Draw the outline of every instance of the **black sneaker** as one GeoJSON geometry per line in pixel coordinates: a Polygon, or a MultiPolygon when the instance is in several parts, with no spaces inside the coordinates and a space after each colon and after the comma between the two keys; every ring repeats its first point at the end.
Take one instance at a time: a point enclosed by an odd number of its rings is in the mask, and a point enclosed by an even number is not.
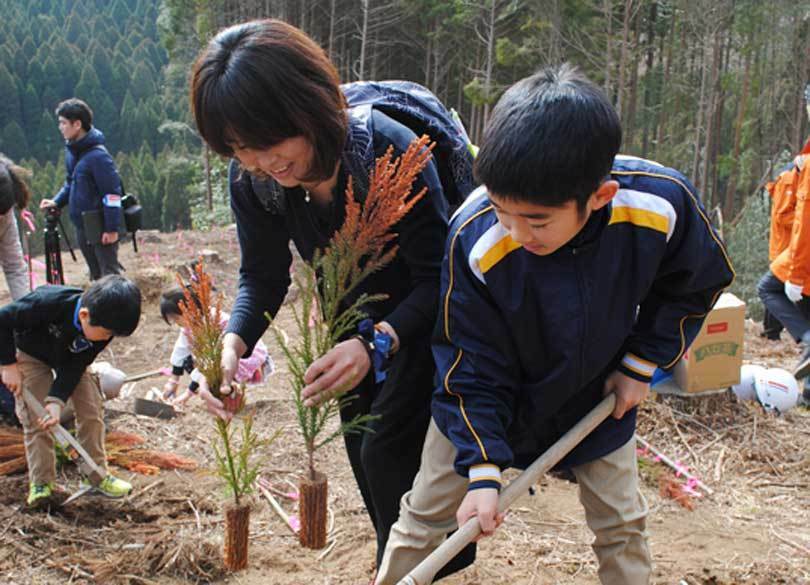
{"type": "Polygon", "coordinates": [[[803,342],[803,349],[801,357],[794,371],[794,377],[798,380],[808,377],[810,374],[810,344],[803,342]]]}

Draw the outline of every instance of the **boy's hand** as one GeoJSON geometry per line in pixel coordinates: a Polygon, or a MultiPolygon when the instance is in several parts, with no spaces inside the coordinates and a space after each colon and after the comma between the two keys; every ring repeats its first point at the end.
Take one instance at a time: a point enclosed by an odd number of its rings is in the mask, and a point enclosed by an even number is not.
{"type": "Polygon", "coordinates": [[[498,490],[491,488],[482,488],[468,491],[464,499],[456,512],[456,516],[459,528],[463,526],[470,518],[477,516],[482,532],[476,540],[480,539],[483,536],[491,536],[503,521],[504,515],[498,513],[498,505],[499,495],[498,490]]]}
{"type": "Polygon", "coordinates": [[[353,389],[368,373],[371,363],[368,353],[360,340],[356,339],[351,339],[338,344],[323,356],[313,362],[305,373],[304,380],[307,384],[301,391],[305,406],[315,406],[335,396],[353,389]]]}
{"type": "Polygon", "coordinates": [[[649,393],[650,386],[648,382],[643,382],[630,377],[616,370],[606,378],[603,394],[605,396],[612,392],[616,395],[616,403],[611,416],[616,419],[621,419],[625,413],[641,403],[646,398],[649,393]]]}
{"type": "Polygon", "coordinates": [[[18,365],[15,363],[2,366],[2,373],[0,376],[4,385],[13,393],[16,398],[19,398],[22,387],[22,377],[18,365]]]}
{"type": "Polygon", "coordinates": [[[104,232],[102,234],[101,243],[104,245],[109,245],[117,242],[119,238],[119,234],[116,232],[104,232]]]}
{"type": "Polygon", "coordinates": [[[51,207],[55,207],[56,205],[55,201],[52,199],[42,199],[40,202],[40,209],[46,209],[51,207]]]}
{"type": "Polygon", "coordinates": [[[39,424],[40,428],[44,430],[48,429],[59,423],[61,414],[61,405],[55,402],[50,402],[45,405],[46,414],[40,419],[39,424]]]}

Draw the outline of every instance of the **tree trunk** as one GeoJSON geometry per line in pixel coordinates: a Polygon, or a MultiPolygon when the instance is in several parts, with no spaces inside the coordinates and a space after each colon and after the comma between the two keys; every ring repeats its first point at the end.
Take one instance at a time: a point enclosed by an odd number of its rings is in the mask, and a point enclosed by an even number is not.
{"type": "Polygon", "coordinates": [[[299,541],[302,547],[314,549],[321,549],[326,546],[327,524],[328,484],[325,474],[316,471],[314,479],[308,476],[299,482],[299,516],[300,520],[299,541]]]}
{"type": "Polygon", "coordinates": [[[706,110],[706,133],[702,174],[702,188],[707,207],[714,205],[714,196],[710,171],[715,138],[716,110],[720,88],[720,81],[719,77],[722,51],[722,42],[720,37],[721,33],[719,27],[713,36],[713,43],[710,84],[710,90],[706,110]]]}
{"type": "Polygon", "coordinates": [[[484,125],[488,119],[491,105],[492,79],[492,73],[494,65],[495,31],[496,4],[497,0],[490,0],[490,4],[489,19],[487,23],[487,37],[484,88],[485,88],[485,99],[483,111],[483,121],[484,125]]]}
{"type": "Polygon", "coordinates": [[[334,48],[335,34],[336,0],[330,0],[330,17],[329,24],[328,47],[328,52],[330,59],[334,60],[335,58],[334,48]]]}
{"type": "Polygon", "coordinates": [[[365,65],[368,37],[368,25],[370,0],[361,0],[362,18],[359,65],[357,79],[361,81],[365,79],[365,65]]]}
{"type": "Polygon", "coordinates": [[[619,72],[616,95],[616,111],[624,123],[623,108],[623,97],[628,55],[628,47],[632,8],[633,0],[625,0],[624,7],[622,35],[622,42],[620,52],[619,72]]]}
{"type": "Polygon", "coordinates": [[[424,67],[425,71],[424,76],[424,86],[430,88],[431,76],[431,64],[432,48],[433,40],[432,36],[428,33],[425,53],[425,62],[424,67]]]}
{"type": "Polygon", "coordinates": [[[638,52],[634,49],[639,46],[640,33],[639,18],[635,15],[632,20],[634,30],[633,51],[630,56],[631,60],[630,81],[630,92],[628,100],[627,112],[625,125],[627,129],[627,147],[635,150],[637,109],[638,93],[638,72],[639,68],[638,59],[638,52]]]}
{"type": "Polygon", "coordinates": [[[659,156],[660,148],[664,144],[665,136],[668,136],[668,124],[671,101],[667,98],[663,96],[669,96],[670,90],[669,85],[673,58],[672,56],[673,46],[676,41],[677,25],[677,11],[670,16],[672,20],[665,57],[664,72],[661,84],[661,112],[657,120],[655,154],[656,160],[659,156]]]}
{"type": "Polygon", "coordinates": [[[607,29],[606,42],[605,69],[604,90],[609,99],[613,99],[612,80],[612,70],[614,65],[612,60],[613,50],[613,0],[603,0],[603,13],[605,18],[607,29]]]}
{"type": "MultiPolygon", "coordinates": [[[[653,77],[654,73],[655,43],[655,27],[657,11],[657,3],[653,2],[650,5],[650,11],[648,20],[646,60],[646,76],[653,77]]],[[[644,159],[648,156],[650,129],[651,131],[651,111],[653,107],[650,84],[648,80],[645,85],[643,101],[644,113],[641,155],[644,159]]]]}
{"type": "Polygon", "coordinates": [[[207,142],[204,147],[204,152],[203,157],[206,192],[208,210],[213,211],[213,196],[211,178],[210,149],[207,142]]]}
{"type": "Polygon", "coordinates": [[[242,570],[247,567],[249,534],[250,506],[245,505],[238,507],[228,507],[225,512],[224,566],[231,572],[242,570]]]}
{"type": "Polygon", "coordinates": [[[745,120],[749,95],[751,64],[751,52],[749,51],[745,56],[743,80],[735,125],[732,152],[733,167],[730,174],[723,203],[723,211],[725,217],[733,217],[733,213],[735,204],[737,182],[740,169],[739,158],[741,151],[742,128],[745,120]]]}
{"type": "Polygon", "coordinates": [[[706,96],[706,89],[709,82],[709,68],[707,56],[707,48],[705,42],[701,49],[701,82],[698,103],[696,124],[695,125],[695,133],[693,145],[693,153],[692,176],[694,179],[696,188],[699,190],[703,187],[699,176],[701,156],[703,125],[703,120],[706,96]]]}

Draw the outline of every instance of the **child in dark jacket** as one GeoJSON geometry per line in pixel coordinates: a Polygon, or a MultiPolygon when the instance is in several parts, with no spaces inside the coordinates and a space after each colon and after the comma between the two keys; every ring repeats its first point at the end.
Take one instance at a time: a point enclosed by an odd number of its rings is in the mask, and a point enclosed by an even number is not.
{"type": "MultiPolygon", "coordinates": [[[[0,308],[0,363],[2,367],[2,381],[16,396],[16,414],[23,425],[25,446],[30,482],[28,505],[37,505],[49,499],[53,492],[56,471],[53,439],[48,429],[57,424],[66,402],[71,399],[75,411],[78,440],[99,467],[106,468],[102,398],[86,369],[113,337],[131,335],[137,327],[141,309],[141,293],[135,284],[120,276],[112,275],[94,282],[86,292],[74,287],[48,285],[40,287],[17,301],[0,308]],[[36,399],[45,403],[46,414],[37,421],[20,394],[24,388],[36,399]]],[[[129,483],[108,474],[95,489],[110,497],[121,497],[132,491],[129,483]]]]}
{"type": "Polygon", "coordinates": [[[616,155],[622,139],[618,116],[603,93],[573,69],[565,66],[528,77],[507,91],[494,109],[476,163],[476,175],[484,186],[471,195],[452,220],[442,270],[440,313],[433,345],[440,383],[433,396],[432,419],[423,451],[421,468],[412,488],[402,499],[399,519],[392,528],[376,585],[393,585],[442,542],[447,531],[476,515],[485,534],[491,534],[503,519],[496,513],[503,468],[527,466],[612,391],[617,399],[613,414],[587,437],[559,464],[575,474],[588,525],[596,536],[594,543],[602,584],[648,584],[652,567],[646,533],[647,506],[638,488],[634,435],[637,405],[646,397],[655,367],[672,368],[695,337],[707,313],[734,275],[723,245],[712,228],[692,186],[680,173],[652,162],[616,155]]]}

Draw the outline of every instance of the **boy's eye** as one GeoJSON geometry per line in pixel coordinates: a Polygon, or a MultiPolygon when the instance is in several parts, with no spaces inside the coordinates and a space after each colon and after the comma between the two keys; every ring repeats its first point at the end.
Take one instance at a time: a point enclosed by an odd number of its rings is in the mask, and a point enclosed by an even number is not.
{"type": "Polygon", "coordinates": [[[529,224],[529,227],[532,229],[541,229],[546,227],[550,224],[549,223],[546,223],[542,224],[529,224]]]}

